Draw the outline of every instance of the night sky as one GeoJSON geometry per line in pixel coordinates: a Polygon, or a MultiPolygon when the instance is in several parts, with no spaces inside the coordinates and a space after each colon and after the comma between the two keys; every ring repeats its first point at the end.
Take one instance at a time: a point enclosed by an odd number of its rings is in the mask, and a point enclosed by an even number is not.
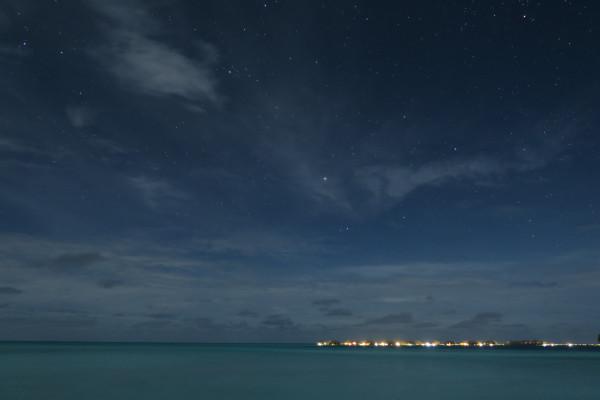
{"type": "Polygon", "coordinates": [[[310,341],[322,338],[489,339],[532,338],[594,342],[600,329],[600,4],[595,1],[130,1],[2,0],[0,10],[0,339],[47,340],[263,341],[310,341]]]}

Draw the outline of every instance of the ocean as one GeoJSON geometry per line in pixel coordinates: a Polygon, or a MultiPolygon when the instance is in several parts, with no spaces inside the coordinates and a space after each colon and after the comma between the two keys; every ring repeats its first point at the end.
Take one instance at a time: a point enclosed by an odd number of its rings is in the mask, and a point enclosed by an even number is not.
{"type": "Polygon", "coordinates": [[[0,400],[76,400],[231,399],[295,399],[299,400],[340,399],[430,400],[459,399],[596,400],[600,399],[600,351],[542,349],[532,350],[486,349],[367,349],[317,348],[311,345],[239,345],[52,343],[0,343],[0,400]]]}

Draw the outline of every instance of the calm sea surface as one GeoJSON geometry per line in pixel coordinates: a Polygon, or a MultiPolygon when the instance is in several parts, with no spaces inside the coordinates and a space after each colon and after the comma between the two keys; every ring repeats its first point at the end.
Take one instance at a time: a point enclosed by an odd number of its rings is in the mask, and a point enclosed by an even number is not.
{"type": "Polygon", "coordinates": [[[171,345],[149,344],[35,344],[0,343],[0,400],[27,399],[61,400],[80,399],[123,399],[132,400],[173,399],[344,399],[437,399],[538,399],[543,400],[600,399],[600,351],[474,349],[470,350],[418,349],[321,349],[302,345],[171,345]]]}

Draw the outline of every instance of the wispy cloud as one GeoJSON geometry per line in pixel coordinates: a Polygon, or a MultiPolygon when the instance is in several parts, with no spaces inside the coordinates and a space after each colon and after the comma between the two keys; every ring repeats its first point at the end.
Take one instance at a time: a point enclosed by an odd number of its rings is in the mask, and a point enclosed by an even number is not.
{"type": "Polygon", "coordinates": [[[27,145],[22,144],[12,139],[4,137],[0,137],[0,152],[12,153],[17,154],[28,154],[33,155],[42,154],[44,153],[40,150],[27,145]]]}
{"type": "Polygon", "coordinates": [[[202,41],[196,42],[193,54],[187,54],[181,49],[171,45],[160,39],[162,30],[160,24],[149,12],[141,2],[99,1],[94,0],[89,2],[102,18],[102,23],[105,33],[106,42],[91,53],[117,78],[130,89],[153,96],[174,96],[182,98],[193,105],[199,103],[219,103],[221,99],[217,89],[217,80],[214,75],[213,70],[218,58],[216,49],[211,45],[202,41]]]}
{"type": "Polygon", "coordinates": [[[453,158],[424,162],[416,166],[399,161],[382,164],[368,164],[356,165],[351,163],[334,167],[329,174],[325,173],[326,167],[316,168],[317,161],[309,162],[311,155],[303,154],[298,150],[290,150],[284,144],[277,151],[288,167],[291,181],[295,183],[292,190],[309,199],[319,212],[339,214],[361,218],[386,211],[401,202],[408,196],[422,188],[446,185],[453,182],[468,181],[482,183],[495,182],[511,172],[524,172],[543,167],[551,157],[545,153],[533,155],[533,150],[529,155],[507,160],[496,159],[484,156],[468,158],[453,158]]]}
{"type": "MultiPolygon", "coordinates": [[[[37,144],[32,144],[25,141],[16,139],[9,137],[0,137],[0,163],[5,164],[9,164],[23,168],[52,168],[55,162],[66,159],[72,155],[70,151],[64,148],[47,146],[43,147],[37,144]]],[[[0,173],[5,171],[0,170],[0,173]]]]}
{"type": "Polygon", "coordinates": [[[23,291],[19,289],[13,287],[7,286],[3,286],[1,287],[0,288],[0,295],[17,295],[23,293],[23,291]]]}
{"type": "Polygon", "coordinates": [[[89,107],[81,106],[67,106],[65,110],[67,117],[72,125],[77,128],[82,128],[91,124],[96,116],[96,112],[89,107]]]}
{"type": "MultiPolygon", "coordinates": [[[[389,210],[420,190],[467,182],[482,186],[495,186],[504,184],[509,176],[517,175],[523,177],[533,171],[540,170],[556,160],[564,149],[563,144],[582,128],[565,118],[553,124],[543,121],[522,128],[530,138],[527,144],[519,144],[494,152],[458,152],[415,160],[400,149],[386,148],[374,145],[376,157],[369,157],[367,151],[353,153],[352,157],[335,156],[335,153],[323,152],[324,145],[316,134],[312,135],[313,140],[301,141],[295,139],[293,133],[286,133],[286,127],[280,127],[281,137],[268,136],[263,145],[273,156],[274,162],[284,167],[286,181],[291,183],[290,191],[310,201],[313,207],[307,209],[316,213],[335,214],[363,219],[389,210]]],[[[307,131],[321,132],[324,128],[316,121],[306,127],[307,131]]]]}
{"type": "Polygon", "coordinates": [[[140,195],[144,203],[149,207],[153,209],[156,209],[165,204],[169,204],[175,201],[180,201],[185,199],[189,196],[184,192],[176,188],[166,180],[144,176],[140,176],[136,177],[130,178],[131,185],[140,195]]]}
{"type": "Polygon", "coordinates": [[[394,203],[402,199],[410,193],[423,186],[441,184],[453,179],[470,179],[484,177],[503,172],[506,167],[491,160],[480,159],[464,160],[428,163],[416,168],[391,165],[382,165],[359,168],[355,173],[356,182],[369,193],[371,202],[378,206],[387,203],[394,203]]]}

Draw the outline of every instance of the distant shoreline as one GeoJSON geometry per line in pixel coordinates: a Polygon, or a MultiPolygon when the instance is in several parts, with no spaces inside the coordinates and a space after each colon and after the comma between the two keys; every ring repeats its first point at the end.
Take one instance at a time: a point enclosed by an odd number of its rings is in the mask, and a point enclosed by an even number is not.
{"type": "Polygon", "coordinates": [[[331,340],[329,341],[320,341],[316,343],[316,347],[367,348],[439,348],[462,349],[551,349],[596,349],[600,350],[600,343],[558,343],[540,340],[516,340],[504,341],[476,340],[454,341],[373,341],[369,340],[353,341],[341,341],[331,340]]]}

